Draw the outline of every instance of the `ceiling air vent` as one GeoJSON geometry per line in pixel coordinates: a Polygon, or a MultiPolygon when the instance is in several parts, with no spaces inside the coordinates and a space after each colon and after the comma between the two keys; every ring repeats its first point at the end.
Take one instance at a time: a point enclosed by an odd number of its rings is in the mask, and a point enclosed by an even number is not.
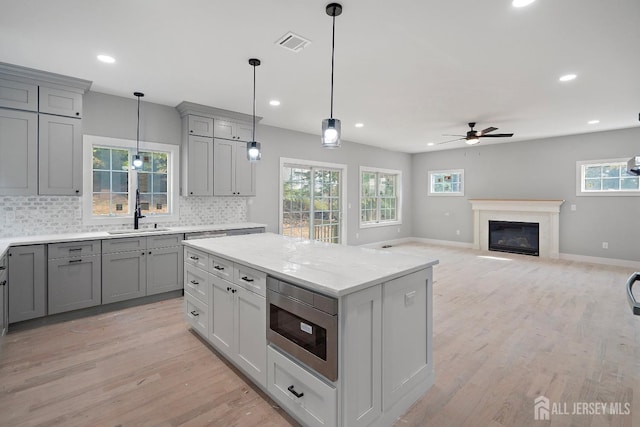
{"type": "Polygon", "coordinates": [[[297,53],[311,43],[311,41],[304,38],[291,32],[289,32],[276,41],[276,44],[286,49],[297,53]]]}

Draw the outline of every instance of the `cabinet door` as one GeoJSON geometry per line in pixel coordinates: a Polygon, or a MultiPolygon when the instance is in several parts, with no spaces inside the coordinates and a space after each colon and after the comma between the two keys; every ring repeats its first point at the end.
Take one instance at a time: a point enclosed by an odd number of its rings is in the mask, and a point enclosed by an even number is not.
{"type": "Polygon", "coordinates": [[[214,139],[214,195],[219,196],[235,195],[234,159],[236,147],[236,143],[233,141],[214,139]]]}
{"type": "Polygon", "coordinates": [[[147,261],[147,278],[146,295],[151,295],[174,290],[178,290],[183,288],[183,257],[182,259],[183,250],[181,246],[159,248],[149,249],[147,261]]]}
{"type": "Polygon", "coordinates": [[[30,246],[20,246],[11,248],[9,252],[9,319],[10,323],[46,316],[46,258],[44,245],[32,245],[30,246]]]}
{"type": "Polygon", "coordinates": [[[7,332],[8,326],[8,287],[8,283],[6,271],[0,271],[0,336],[4,336],[7,332]]]}
{"type": "Polygon", "coordinates": [[[105,304],[145,296],[146,294],[146,252],[129,252],[106,254],[102,254],[102,303],[105,304]]]}
{"type": "Polygon", "coordinates": [[[39,91],[39,111],[43,113],[78,118],[82,118],[82,94],[74,92],[40,86],[39,91]]]}
{"type": "Polygon", "coordinates": [[[266,380],[266,301],[265,297],[256,294],[242,288],[238,288],[235,301],[236,305],[235,320],[235,335],[237,339],[237,347],[235,360],[240,367],[265,389],[267,385],[266,380]]]}
{"type": "Polygon", "coordinates": [[[80,195],[82,188],[82,146],[81,121],[70,118],[39,114],[39,184],[38,193],[44,195],[80,195]]]}
{"type": "Polygon", "coordinates": [[[255,188],[255,183],[256,179],[255,174],[255,169],[256,165],[255,162],[250,162],[246,156],[246,143],[239,142],[236,147],[235,154],[235,195],[251,196],[255,196],[256,193],[255,188]]]}
{"type": "Polygon", "coordinates": [[[213,122],[212,118],[203,117],[194,115],[189,115],[188,118],[189,135],[198,136],[208,137],[212,138],[214,135],[213,122]]]}
{"type": "Polygon", "coordinates": [[[214,137],[217,138],[229,139],[230,140],[235,139],[234,134],[233,123],[223,120],[219,120],[215,119],[214,122],[214,137]]]}
{"type": "Polygon", "coordinates": [[[237,291],[235,286],[223,279],[211,276],[213,285],[211,289],[212,293],[210,307],[212,308],[210,317],[212,321],[210,331],[210,339],[213,345],[220,351],[226,354],[228,357],[233,358],[234,338],[234,296],[237,291]]]}
{"type": "Polygon", "coordinates": [[[252,124],[234,123],[234,134],[237,140],[241,141],[248,142],[252,141],[253,137],[253,131],[252,124]]]}
{"type": "Polygon", "coordinates": [[[101,260],[99,255],[74,258],[49,260],[48,270],[48,314],[53,314],[99,305],[101,301],[101,260]]]}
{"type": "Polygon", "coordinates": [[[0,107],[38,112],[38,89],[37,85],[29,84],[2,79],[0,79],[0,107]]]}
{"type": "Polygon", "coordinates": [[[38,175],[38,114],[34,113],[0,109],[0,195],[37,195],[38,175]]]}
{"type": "Polygon", "coordinates": [[[214,180],[212,167],[214,155],[213,150],[213,140],[210,138],[194,136],[189,136],[188,141],[187,190],[187,195],[192,196],[209,196],[213,195],[213,188],[214,180]]]}

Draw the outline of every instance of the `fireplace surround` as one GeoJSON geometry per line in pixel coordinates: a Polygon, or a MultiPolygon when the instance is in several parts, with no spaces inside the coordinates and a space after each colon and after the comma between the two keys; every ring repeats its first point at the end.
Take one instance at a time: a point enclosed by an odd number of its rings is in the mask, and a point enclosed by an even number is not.
{"type": "Polygon", "coordinates": [[[473,248],[481,250],[489,250],[489,221],[501,221],[539,223],[539,248],[538,253],[541,258],[559,258],[559,217],[560,207],[565,200],[524,200],[502,199],[472,199],[468,201],[472,204],[474,229],[473,233],[474,237],[473,248]]]}

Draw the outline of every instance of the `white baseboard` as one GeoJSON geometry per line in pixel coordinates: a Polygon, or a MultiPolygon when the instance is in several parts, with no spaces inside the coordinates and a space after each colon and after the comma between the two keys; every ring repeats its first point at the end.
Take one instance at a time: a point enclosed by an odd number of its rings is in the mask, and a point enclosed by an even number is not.
{"type": "MultiPolygon", "coordinates": [[[[405,237],[407,238],[396,239],[371,243],[360,245],[360,247],[379,249],[386,245],[396,245],[405,243],[418,242],[427,244],[445,246],[469,249],[473,249],[473,243],[452,241],[412,237],[405,237]]],[[[631,268],[640,271],[640,261],[616,259],[611,258],[597,257],[565,253],[559,253],[559,259],[564,260],[623,267],[631,268]]]]}
{"type": "Polygon", "coordinates": [[[566,253],[559,253],[559,259],[564,260],[583,262],[589,263],[610,265],[615,266],[632,268],[637,270],[640,269],[640,261],[626,260],[608,258],[587,256],[583,255],[570,254],[566,253]]]}

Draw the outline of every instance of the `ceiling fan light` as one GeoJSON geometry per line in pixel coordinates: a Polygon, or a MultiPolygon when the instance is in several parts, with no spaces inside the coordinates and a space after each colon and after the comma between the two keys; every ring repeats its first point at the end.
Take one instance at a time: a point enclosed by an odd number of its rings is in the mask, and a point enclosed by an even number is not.
{"type": "Polygon", "coordinates": [[[474,145],[479,143],[480,141],[481,140],[477,137],[473,138],[470,138],[465,140],[465,143],[469,145],[474,145]]]}
{"type": "Polygon", "coordinates": [[[261,159],[261,145],[259,142],[253,141],[248,143],[247,144],[247,159],[252,162],[253,162],[257,161],[261,159]]]}
{"type": "Polygon", "coordinates": [[[340,135],[341,133],[341,123],[339,119],[330,118],[322,120],[322,143],[323,147],[328,148],[339,148],[341,145],[340,135]]]}
{"type": "Polygon", "coordinates": [[[513,0],[512,2],[512,6],[518,8],[527,6],[534,2],[536,0],[513,0]]]}

